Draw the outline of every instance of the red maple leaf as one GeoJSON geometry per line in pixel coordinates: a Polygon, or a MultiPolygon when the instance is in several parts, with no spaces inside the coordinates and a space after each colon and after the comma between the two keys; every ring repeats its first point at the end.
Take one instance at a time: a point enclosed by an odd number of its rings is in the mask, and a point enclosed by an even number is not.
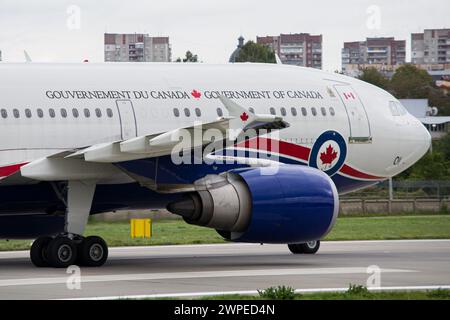
{"type": "Polygon", "coordinates": [[[191,93],[191,94],[194,98],[199,99],[201,97],[201,93],[194,89],[191,93]]]}
{"type": "Polygon", "coordinates": [[[322,162],[322,164],[331,164],[337,157],[337,153],[330,144],[326,149],[326,152],[322,152],[320,155],[320,158],[322,162]]]}
{"type": "Polygon", "coordinates": [[[247,113],[245,112],[243,112],[240,117],[243,122],[244,120],[244,122],[248,120],[249,117],[247,113]]]}

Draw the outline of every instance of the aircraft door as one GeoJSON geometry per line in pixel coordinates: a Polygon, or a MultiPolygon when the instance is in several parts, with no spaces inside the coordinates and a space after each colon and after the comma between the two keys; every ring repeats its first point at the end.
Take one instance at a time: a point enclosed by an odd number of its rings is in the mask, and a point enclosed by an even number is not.
{"type": "Polygon", "coordinates": [[[121,131],[122,139],[125,140],[133,138],[137,136],[137,129],[136,118],[134,108],[132,102],[129,100],[116,100],[116,103],[119,114],[121,127],[121,131]]]}
{"type": "Polygon", "coordinates": [[[362,102],[356,93],[350,85],[335,85],[335,88],[338,93],[341,100],[346,110],[348,116],[350,129],[350,134],[349,143],[370,143],[372,140],[371,134],[370,123],[364,106],[362,102]]]}

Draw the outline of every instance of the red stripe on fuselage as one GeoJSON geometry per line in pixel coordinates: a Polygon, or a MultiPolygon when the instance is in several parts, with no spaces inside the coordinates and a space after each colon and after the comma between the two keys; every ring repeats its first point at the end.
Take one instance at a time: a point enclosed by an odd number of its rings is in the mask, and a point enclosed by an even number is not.
{"type": "MultiPolygon", "coordinates": [[[[287,142],[264,138],[258,138],[258,142],[256,144],[256,138],[252,138],[236,145],[236,147],[251,149],[256,149],[265,151],[278,153],[281,155],[293,157],[304,161],[308,162],[311,150],[309,148],[287,142]]],[[[383,180],[387,178],[383,177],[380,177],[368,174],[351,167],[348,165],[344,164],[340,171],[342,173],[350,176],[356,178],[370,180],[383,180]]]]}
{"type": "Polygon", "coordinates": [[[349,166],[344,164],[340,171],[341,172],[347,175],[358,178],[362,179],[377,180],[381,180],[386,179],[386,178],[375,176],[368,174],[364,173],[353,168],[349,166]]]}
{"type": "Polygon", "coordinates": [[[306,147],[282,141],[264,138],[252,138],[252,139],[244,141],[236,145],[236,147],[243,148],[252,149],[256,149],[264,151],[272,152],[297,158],[306,161],[308,161],[310,153],[310,149],[306,147]]]}
{"type": "Polygon", "coordinates": [[[15,173],[20,170],[21,167],[27,163],[21,163],[23,164],[18,164],[1,167],[0,168],[0,177],[5,177],[15,173]]]}

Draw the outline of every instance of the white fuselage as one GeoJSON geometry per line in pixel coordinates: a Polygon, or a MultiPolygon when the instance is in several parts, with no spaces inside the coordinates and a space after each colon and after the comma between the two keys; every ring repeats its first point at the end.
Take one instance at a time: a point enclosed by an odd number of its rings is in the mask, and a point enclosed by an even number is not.
{"type": "Polygon", "coordinates": [[[227,65],[126,63],[116,64],[0,64],[0,167],[29,162],[65,150],[72,150],[97,144],[128,139],[146,134],[159,133],[190,126],[196,121],[207,123],[218,118],[218,107],[225,116],[227,112],[217,97],[223,95],[258,114],[270,114],[272,110],[290,124],[289,128],[279,131],[280,140],[311,149],[320,134],[327,130],[337,131],[346,139],[348,150],[345,163],[361,173],[383,179],[396,175],[410,166],[423,156],[430,146],[430,137],[427,131],[417,119],[404,111],[392,95],[376,87],[356,79],[306,68],[263,64],[231,64],[227,65]]]}

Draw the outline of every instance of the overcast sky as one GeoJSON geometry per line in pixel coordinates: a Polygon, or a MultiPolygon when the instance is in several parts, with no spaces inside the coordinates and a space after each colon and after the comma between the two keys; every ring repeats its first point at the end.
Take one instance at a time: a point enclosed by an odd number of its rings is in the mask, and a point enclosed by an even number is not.
{"type": "Polygon", "coordinates": [[[80,62],[84,59],[94,62],[103,62],[103,32],[120,33],[147,33],[158,36],[170,36],[174,58],[184,55],[185,50],[191,50],[207,63],[225,63],[236,46],[238,36],[242,34],[246,40],[254,40],[257,35],[276,35],[282,33],[301,33],[323,34],[323,69],[331,71],[341,68],[340,53],[343,42],[361,40],[368,36],[391,36],[407,40],[407,60],[410,55],[410,32],[421,32],[425,28],[439,28],[450,27],[450,0],[381,0],[377,1],[353,0],[270,0],[161,0],[157,1],[139,0],[38,0],[0,0],[0,47],[4,61],[24,61],[23,49],[26,49],[34,61],[44,62],[80,62]]]}

